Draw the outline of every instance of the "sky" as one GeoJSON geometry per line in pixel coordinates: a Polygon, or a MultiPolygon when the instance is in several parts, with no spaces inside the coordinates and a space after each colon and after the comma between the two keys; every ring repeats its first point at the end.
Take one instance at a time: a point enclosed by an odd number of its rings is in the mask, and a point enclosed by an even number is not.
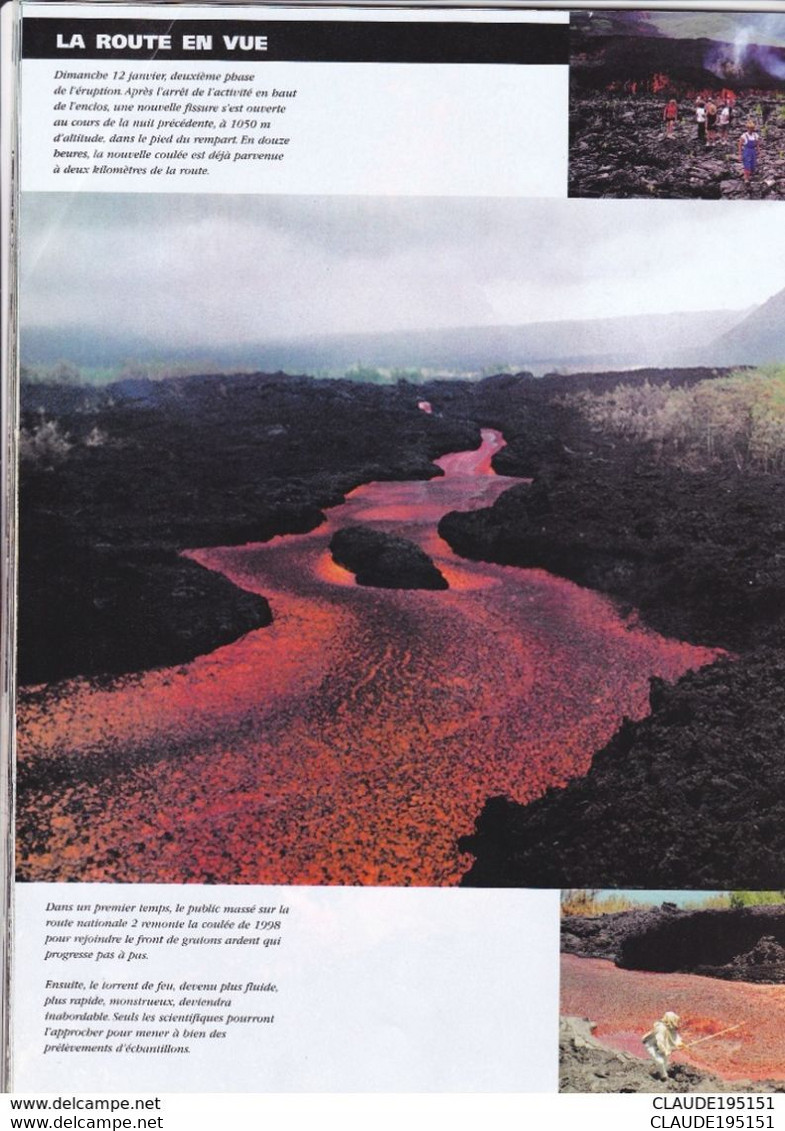
{"type": "Polygon", "coordinates": [[[785,287],[785,225],[775,223],[777,207],[765,202],[606,200],[542,200],[499,198],[331,197],[186,194],[30,193],[22,195],[22,326],[75,327],[141,336],[171,345],[259,342],[314,334],[493,325],[679,311],[749,308],[785,287]]]}

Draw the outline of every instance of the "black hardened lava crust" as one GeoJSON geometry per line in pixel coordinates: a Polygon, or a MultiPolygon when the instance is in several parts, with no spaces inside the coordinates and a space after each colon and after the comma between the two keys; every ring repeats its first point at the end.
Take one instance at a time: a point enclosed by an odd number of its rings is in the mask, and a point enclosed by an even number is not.
{"type": "Polygon", "coordinates": [[[43,423],[55,424],[68,449],[46,449],[22,463],[20,489],[19,682],[26,685],[77,675],[115,674],[187,661],[271,620],[267,603],[179,555],[182,549],[268,540],[274,534],[307,532],[323,522],[322,508],[339,504],[348,490],[374,479],[426,479],[441,473],[431,461],[445,452],[477,447],[479,427],[458,413],[426,415],[416,407],[423,391],[405,384],[385,387],[282,375],[242,375],[123,381],[101,388],[36,384],[23,387],[21,425],[33,435],[43,423]]]}
{"type": "Polygon", "coordinates": [[[337,530],[330,542],[331,555],[336,563],[354,573],[358,584],[383,588],[419,589],[442,590],[448,588],[448,583],[431,559],[420,547],[408,539],[360,525],[354,525],[337,530]]]}
{"type": "Polygon", "coordinates": [[[609,959],[622,968],[667,973],[690,973],[730,980],[779,984],[785,983],[785,905],[757,906],[723,909],[681,910],[668,903],[653,910],[632,910],[593,916],[565,916],[562,921],[561,950],[582,957],[609,959]]]}
{"type": "Polygon", "coordinates": [[[484,511],[446,516],[439,529],[460,554],[523,566],[541,566],[606,593],[659,632],[729,649],[733,655],[670,686],[653,682],[650,718],[625,725],[596,756],[588,775],[523,807],[506,798],[490,798],[462,847],[477,858],[464,882],[486,886],[779,887],[785,855],[785,650],[780,645],[785,619],[785,476],[753,474],[720,463],[696,472],[669,466],[652,449],[595,433],[563,395],[574,389],[606,390],[622,382],[687,384],[722,375],[723,370],[691,369],[531,378],[505,375],[474,383],[447,381],[382,387],[277,374],[123,382],[103,390],[35,385],[25,388],[22,424],[30,431],[51,420],[71,445],[63,459],[54,451],[24,465],[21,485],[20,682],[30,684],[75,675],[115,674],[188,659],[270,619],[266,604],[178,555],[183,548],[262,541],[275,534],[313,529],[350,488],[368,480],[429,478],[438,472],[431,461],[445,452],[477,447],[480,426],[500,428],[508,444],[493,461],[499,473],[531,478],[484,511]],[[432,403],[431,415],[417,408],[420,398],[432,403]]]}
{"type": "MultiPolygon", "coordinates": [[[[504,797],[489,798],[472,833],[461,838],[460,847],[476,857],[463,883],[478,886],[779,888],[785,854],[785,652],[780,643],[785,622],[785,478],[781,473],[757,474],[721,464],[693,472],[666,465],[649,447],[599,435],[548,391],[548,378],[530,395],[512,389],[507,395],[522,402],[516,422],[528,411],[533,445],[527,446],[525,429],[510,428],[511,442],[496,461],[504,473],[535,476],[532,484],[515,487],[486,510],[445,516],[438,529],[456,551],[472,558],[545,568],[615,597],[624,612],[637,607],[643,622],[666,634],[731,650],[731,656],[670,686],[652,681],[651,716],[638,723],[626,722],[605,748],[595,754],[588,774],[524,806],[504,797]]],[[[629,383],[637,377],[628,373],[610,379],[629,383]]],[[[601,388],[608,377],[590,379],[601,388]]]]}

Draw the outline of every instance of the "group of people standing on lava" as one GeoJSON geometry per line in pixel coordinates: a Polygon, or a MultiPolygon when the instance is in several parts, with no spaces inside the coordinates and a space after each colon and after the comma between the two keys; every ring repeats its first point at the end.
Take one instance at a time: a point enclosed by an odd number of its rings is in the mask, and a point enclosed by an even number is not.
{"type": "MultiPolygon", "coordinates": [[[[705,98],[700,96],[696,99],[693,110],[696,127],[696,146],[704,149],[717,141],[726,147],[730,144],[730,136],[735,107],[735,95],[727,91],[724,98],[716,101],[711,97],[705,98]]],[[[760,150],[760,135],[753,119],[747,119],[744,131],[738,139],[738,153],[745,181],[749,182],[757,167],[760,150]]],[[[673,139],[676,123],[679,119],[679,105],[675,97],[670,97],[663,110],[663,120],[666,126],[666,138],[673,139]]]]}

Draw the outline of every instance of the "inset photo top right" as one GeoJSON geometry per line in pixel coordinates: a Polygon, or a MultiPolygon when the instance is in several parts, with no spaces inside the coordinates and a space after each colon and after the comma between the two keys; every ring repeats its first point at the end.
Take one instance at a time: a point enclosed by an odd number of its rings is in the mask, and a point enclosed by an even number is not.
{"type": "Polygon", "coordinates": [[[696,11],[583,11],[571,13],[569,195],[575,197],[698,199],[785,199],[785,14],[696,11]]]}

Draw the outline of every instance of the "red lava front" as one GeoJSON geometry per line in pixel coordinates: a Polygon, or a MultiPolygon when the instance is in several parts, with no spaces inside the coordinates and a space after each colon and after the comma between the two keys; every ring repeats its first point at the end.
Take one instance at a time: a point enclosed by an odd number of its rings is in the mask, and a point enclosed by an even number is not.
{"type": "Polygon", "coordinates": [[[785,1055],[781,1038],[785,1030],[785,993],[782,986],[732,982],[686,974],[663,974],[619,969],[609,961],[561,955],[561,1013],[585,1017],[598,1023],[594,1034],[602,1043],[647,1059],[639,1038],[669,1009],[681,1015],[683,1038],[687,1044],[741,1022],[740,1028],[674,1055],[674,1059],[684,1059],[702,1070],[727,1079],[785,1079],[785,1055]]]}
{"type": "Polygon", "coordinates": [[[516,481],[493,475],[489,461],[503,441],[499,433],[485,431],[481,448],[438,460],[445,476],[428,482],[372,484],[356,489],[316,532],[243,547],[192,551],[192,558],[271,600],[274,623],[188,665],[115,680],[108,688],[81,679],[45,688],[28,699],[19,712],[19,763],[26,783],[18,796],[19,878],[47,880],[451,885],[471,864],[455,847],[489,796],[503,793],[525,802],[587,770],[593,751],[607,742],[625,716],[644,716],[651,675],[672,679],[713,659],[713,653],[645,632],[620,618],[609,600],[545,573],[464,560],[454,555],[436,533],[436,522],[446,511],[487,506],[516,481]],[[356,521],[401,534],[423,545],[451,584],[447,592],[364,589],[332,562],[327,545],[334,529],[356,521]]]}

